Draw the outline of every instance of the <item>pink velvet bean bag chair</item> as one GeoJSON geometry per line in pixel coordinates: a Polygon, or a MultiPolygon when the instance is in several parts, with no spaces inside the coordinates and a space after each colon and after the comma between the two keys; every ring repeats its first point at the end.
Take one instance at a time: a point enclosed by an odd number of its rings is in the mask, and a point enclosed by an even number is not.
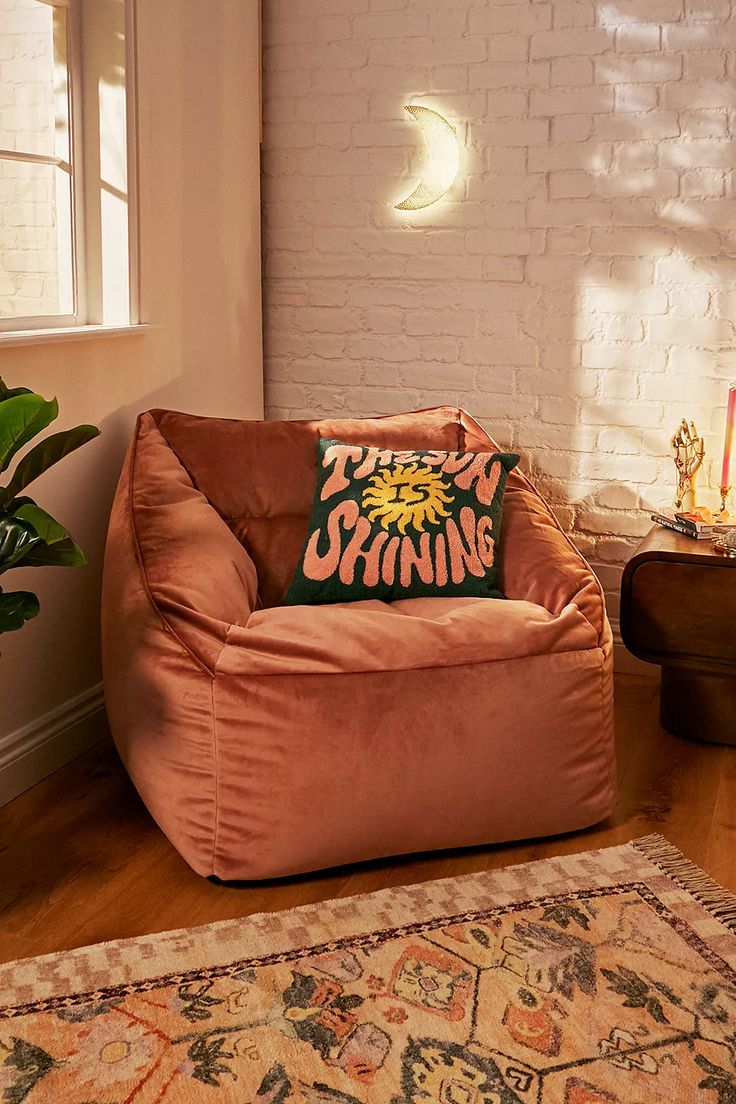
{"type": "Polygon", "coordinates": [[[315,489],[317,436],[394,449],[486,450],[496,447],[476,422],[460,410],[445,407],[379,419],[242,423],[158,410],[141,415],[114,501],[106,554],[103,607],[103,647],[106,697],[111,728],[123,762],[153,817],[195,872],[225,879],[265,879],[381,856],[549,835],[577,829],[606,818],[615,803],[611,636],[599,584],[528,480],[516,469],[508,477],[502,528],[502,586],[508,601],[479,598],[421,598],[388,603],[373,600],[320,606],[282,605],[301,549],[315,489]]]}

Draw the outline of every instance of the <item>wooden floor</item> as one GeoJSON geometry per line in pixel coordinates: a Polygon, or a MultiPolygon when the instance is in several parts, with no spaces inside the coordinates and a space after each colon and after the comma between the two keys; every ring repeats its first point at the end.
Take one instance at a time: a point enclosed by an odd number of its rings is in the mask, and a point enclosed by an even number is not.
{"type": "Polygon", "coordinates": [[[658,683],[645,677],[617,676],[616,707],[621,794],[617,810],[607,822],[593,829],[548,840],[389,860],[276,882],[234,886],[217,885],[195,875],[178,856],[148,816],[109,745],[100,745],[0,810],[0,962],[101,941],[293,907],[300,904],[517,863],[533,859],[619,843],[652,832],[662,833],[721,883],[736,892],[736,749],[684,741],[664,732],[658,724],[658,683]]]}

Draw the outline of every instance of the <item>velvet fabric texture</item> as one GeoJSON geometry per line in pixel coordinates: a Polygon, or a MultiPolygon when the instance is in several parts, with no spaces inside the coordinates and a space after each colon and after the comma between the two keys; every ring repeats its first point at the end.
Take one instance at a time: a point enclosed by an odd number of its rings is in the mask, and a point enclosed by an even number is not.
{"type": "Polygon", "coordinates": [[[307,536],[286,600],[287,604],[316,604],[373,599],[396,601],[404,598],[466,596],[501,598],[497,549],[500,535],[502,502],[508,471],[518,464],[518,455],[508,453],[389,450],[362,447],[322,438],[317,449],[317,483],[307,536]]]}
{"type": "Polygon", "coordinates": [[[517,468],[509,473],[503,514],[501,584],[507,602],[461,597],[372,600],[307,607],[282,604],[303,544],[316,482],[316,446],[320,436],[390,450],[499,451],[480,426],[461,410],[442,408],[377,419],[312,422],[239,422],[156,410],[140,416],[112,509],[103,588],[103,656],[108,717],[122,759],[152,815],[195,871],[229,880],[272,877],[391,854],[560,833],[594,823],[611,812],[615,799],[612,705],[612,644],[600,586],[535,489],[517,468]]]}

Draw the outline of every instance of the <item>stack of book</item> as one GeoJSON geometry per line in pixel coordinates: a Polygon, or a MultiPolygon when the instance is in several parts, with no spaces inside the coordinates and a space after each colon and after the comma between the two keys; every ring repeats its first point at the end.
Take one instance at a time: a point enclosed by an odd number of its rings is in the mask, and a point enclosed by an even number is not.
{"type": "Polygon", "coordinates": [[[660,525],[695,539],[712,539],[719,533],[731,527],[711,522],[706,522],[696,514],[688,513],[682,513],[667,510],[651,514],[651,519],[660,525]]]}

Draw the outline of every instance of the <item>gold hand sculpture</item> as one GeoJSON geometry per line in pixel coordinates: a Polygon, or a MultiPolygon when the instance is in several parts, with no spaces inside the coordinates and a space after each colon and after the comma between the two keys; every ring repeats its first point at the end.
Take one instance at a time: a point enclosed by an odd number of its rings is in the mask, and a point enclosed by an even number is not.
{"type": "Polygon", "coordinates": [[[704,455],[704,439],[698,435],[694,422],[688,423],[684,418],[671,442],[674,453],[674,460],[677,476],[677,483],[674,503],[676,510],[692,511],[696,509],[696,489],[697,473],[702,463],[704,455]]]}

